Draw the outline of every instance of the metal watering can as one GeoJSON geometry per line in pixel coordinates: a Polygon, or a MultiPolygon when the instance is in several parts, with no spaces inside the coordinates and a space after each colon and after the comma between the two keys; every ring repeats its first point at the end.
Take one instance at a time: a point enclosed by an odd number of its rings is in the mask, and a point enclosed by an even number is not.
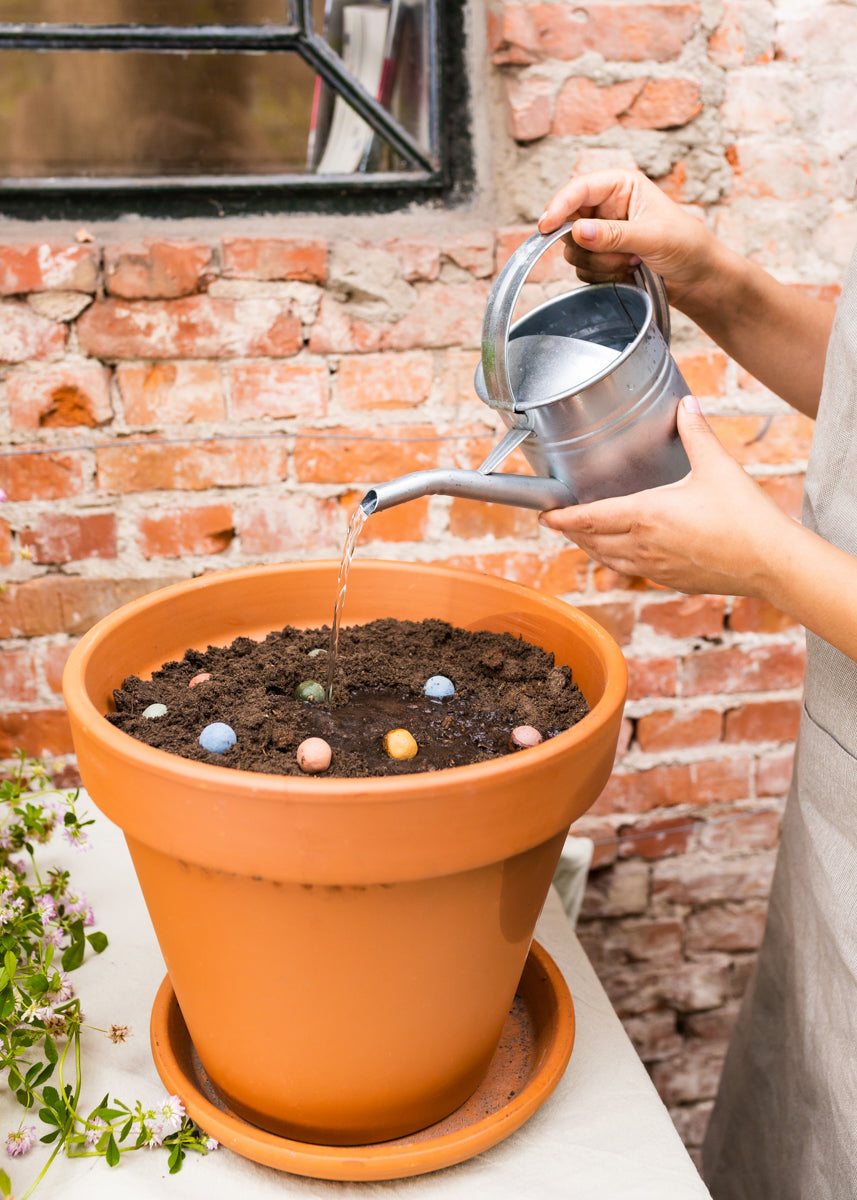
{"type": "Polygon", "coordinates": [[[676,429],[676,404],[689,390],[669,352],[670,319],[663,281],[641,264],[634,273],[634,284],[602,284],[578,287],[543,304],[512,324],[516,301],[531,270],[543,253],[573,227],[569,222],[550,235],[535,234],[525,241],[503,267],[489,297],[482,331],[482,359],[476,373],[475,388],[482,401],[498,411],[509,430],[477,470],[441,469],[418,471],[375,486],[363,497],[360,507],[369,514],[424,495],[441,494],[526,507],[542,511],[635,492],[679,480],[691,469],[676,429]],[[536,476],[497,473],[497,468],[519,445],[536,476]]]}

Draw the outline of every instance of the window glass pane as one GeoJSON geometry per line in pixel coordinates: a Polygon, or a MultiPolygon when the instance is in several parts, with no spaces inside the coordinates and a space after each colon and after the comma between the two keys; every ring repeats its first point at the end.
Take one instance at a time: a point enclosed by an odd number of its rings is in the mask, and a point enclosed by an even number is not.
{"type": "Polygon", "coordinates": [[[0,22],[58,23],[94,25],[100,24],[113,25],[131,24],[181,26],[204,24],[289,24],[291,19],[289,0],[0,0],[0,22]]]}
{"type": "Polygon", "coordinates": [[[297,54],[155,54],[144,52],[0,51],[0,178],[41,178],[53,176],[128,176],[301,173],[305,170],[315,74],[297,54]]]}

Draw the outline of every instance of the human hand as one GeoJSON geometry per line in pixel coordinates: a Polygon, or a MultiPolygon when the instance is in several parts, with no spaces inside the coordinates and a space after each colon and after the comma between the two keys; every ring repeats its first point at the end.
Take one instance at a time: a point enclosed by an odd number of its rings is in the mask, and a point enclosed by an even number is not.
{"type": "Polygon", "coordinates": [[[795,526],[719,443],[693,397],[685,397],[678,409],[678,429],[692,468],[688,475],[676,483],[634,494],[542,513],[539,523],[563,533],[596,561],[624,575],[645,577],[656,583],[690,594],[750,595],[775,600],[778,582],[770,577],[770,564],[776,560],[789,528],[795,526]]]}
{"type": "Polygon", "coordinates": [[[613,168],[573,177],[549,202],[538,224],[542,233],[548,234],[570,219],[576,226],[565,239],[565,256],[586,284],[626,279],[640,261],[663,278],[670,302],[682,308],[682,299],[712,277],[712,258],[718,244],[701,221],[672,201],[660,188],[639,171],[613,168]]]}

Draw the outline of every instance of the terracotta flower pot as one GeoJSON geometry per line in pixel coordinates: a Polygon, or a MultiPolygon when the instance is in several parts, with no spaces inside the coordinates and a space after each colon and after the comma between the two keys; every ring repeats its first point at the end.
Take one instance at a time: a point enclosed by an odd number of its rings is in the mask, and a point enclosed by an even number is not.
{"type": "Polygon", "coordinates": [[[592,710],[578,725],[534,748],[487,762],[426,773],[369,779],[269,776],[198,763],[148,747],[106,722],[113,691],[130,674],[144,675],[188,649],[229,644],[238,635],[261,636],[285,624],[314,628],[332,619],[338,563],[287,564],[207,575],[145,596],[100,621],[76,646],[63,682],[83,784],[98,807],[123,829],[180,1008],[205,1071],[234,1112],[271,1132],[309,1142],[345,1145],[379,1141],[429,1126],[457,1108],[478,1086],[498,1042],[569,825],[594,802],[611,772],[625,695],[626,669],[621,652],[610,636],[584,614],[553,598],[496,578],[410,563],[355,562],[344,607],[346,625],[381,618],[442,618],[462,628],[511,632],[547,649],[570,667],[592,710]]]}

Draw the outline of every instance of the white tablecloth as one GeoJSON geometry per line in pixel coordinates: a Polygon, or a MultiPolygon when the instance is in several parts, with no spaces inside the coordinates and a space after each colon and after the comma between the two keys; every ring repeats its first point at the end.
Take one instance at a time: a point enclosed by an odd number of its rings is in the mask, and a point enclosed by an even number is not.
{"type": "MultiPolygon", "coordinates": [[[[531,1119],[503,1142],[468,1161],[431,1174],[398,1181],[347,1183],[303,1178],[258,1165],[222,1148],[204,1158],[190,1153],[179,1174],[169,1177],[166,1152],[141,1150],[123,1156],[119,1167],[110,1169],[103,1159],[56,1159],[35,1194],[44,1200],[209,1200],[213,1197],[343,1200],[519,1200],[526,1195],[548,1200],[711,1200],[569,924],[556,893],[551,893],[535,935],[559,965],[572,993],[576,1017],[576,1039],[569,1066],[557,1089],[531,1119]]],[[[138,1099],[152,1106],[165,1094],[150,1055],[148,1025],[153,1000],[165,970],[121,834],[88,802],[81,806],[97,819],[90,831],[93,850],[79,854],[57,840],[40,853],[46,863],[64,866],[95,909],[96,927],[107,932],[111,945],[72,974],[89,1024],[105,1029],[113,1022],[131,1025],[132,1037],[121,1046],[85,1029],[83,1111],[89,1111],[107,1092],[131,1105],[138,1099]]],[[[23,1195],[47,1156],[40,1146],[25,1157],[2,1163],[12,1179],[14,1197],[23,1195]]],[[[4,1086],[0,1109],[2,1140],[21,1117],[4,1086]]]]}

